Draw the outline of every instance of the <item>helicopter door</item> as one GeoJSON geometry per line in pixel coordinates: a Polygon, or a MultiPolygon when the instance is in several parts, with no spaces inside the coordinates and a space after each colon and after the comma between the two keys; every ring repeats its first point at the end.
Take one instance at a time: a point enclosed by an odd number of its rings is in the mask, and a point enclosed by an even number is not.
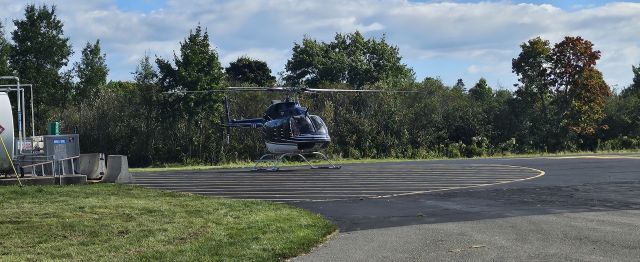
{"type": "Polygon", "coordinates": [[[308,117],[302,116],[295,116],[290,118],[290,125],[292,132],[293,136],[297,136],[301,134],[307,134],[314,133],[315,129],[311,121],[308,117]]]}

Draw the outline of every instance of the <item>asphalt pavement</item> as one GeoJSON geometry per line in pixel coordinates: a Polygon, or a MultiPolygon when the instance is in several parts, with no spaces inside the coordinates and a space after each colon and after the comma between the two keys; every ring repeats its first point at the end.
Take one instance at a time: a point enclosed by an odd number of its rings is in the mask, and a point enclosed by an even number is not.
{"type": "Polygon", "coordinates": [[[640,157],[632,155],[586,157],[441,160],[347,165],[341,170],[310,170],[295,168],[279,173],[253,173],[246,170],[215,170],[184,172],[134,174],[135,183],[151,187],[218,196],[285,202],[323,215],[337,224],[341,231],[326,243],[293,261],[636,261],[640,260],[640,157]]]}

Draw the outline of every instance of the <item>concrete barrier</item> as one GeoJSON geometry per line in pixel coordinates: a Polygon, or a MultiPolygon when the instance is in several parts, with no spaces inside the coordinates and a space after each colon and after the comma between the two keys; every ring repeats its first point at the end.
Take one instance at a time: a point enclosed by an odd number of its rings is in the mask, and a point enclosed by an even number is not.
{"type": "Polygon", "coordinates": [[[16,178],[0,178],[0,186],[9,185],[19,185],[20,183],[23,185],[52,185],[56,184],[56,179],[52,176],[43,176],[39,177],[28,177],[20,178],[20,182],[19,184],[16,178]]]}
{"type": "Polygon", "coordinates": [[[84,184],[87,182],[87,176],[83,175],[75,174],[66,174],[68,175],[56,176],[55,179],[55,184],[60,185],[84,184]]]}
{"type": "Polygon", "coordinates": [[[113,183],[132,183],[132,178],[130,172],[129,174],[127,156],[119,155],[109,155],[107,159],[107,167],[106,172],[102,179],[102,182],[113,183]]]}
{"type": "Polygon", "coordinates": [[[78,161],[79,169],[79,173],[87,176],[87,179],[93,180],[97,180],[101,179],[104,175],[105,171],[105,161],[104,154],[100,153],[92,153],[90,154],[81,154],[78,161]]]}

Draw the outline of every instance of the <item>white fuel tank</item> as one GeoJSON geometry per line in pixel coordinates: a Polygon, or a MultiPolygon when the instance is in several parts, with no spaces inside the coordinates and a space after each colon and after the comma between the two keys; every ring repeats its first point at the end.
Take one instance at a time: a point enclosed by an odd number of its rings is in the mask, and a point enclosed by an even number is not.
{"type": "MultiPolygon", "coordinates": [[[[11,157],[13,157],[14,135],[14,128],[12,108],[8,94],[4,92],[0,92],[0,130],[4,129],[0,135],[6,146],[9,153],[11,157]]],[[[4,149],[0,143],[0,172],[8,172],[13,173],[12,169],[11,164],[7,155],[4,149]]]]}

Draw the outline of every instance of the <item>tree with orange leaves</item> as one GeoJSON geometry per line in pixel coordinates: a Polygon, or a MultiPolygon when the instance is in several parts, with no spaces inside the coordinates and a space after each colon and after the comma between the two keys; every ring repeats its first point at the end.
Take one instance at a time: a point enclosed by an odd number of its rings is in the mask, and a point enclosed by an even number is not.
{"type": "Polygon", "coordinates": [[[595,68],[596,63],[600,56],[600,51],[594,50],[591,42],[580,37],[565,37],[563,41],[556,44],[552,52],[552,63],[550,75],[552,82],[555,86],[555,97],[558,115],[563,127],[579,136],[593,136],[598,129],[607,127],[599,125],[604,116],[604,110],[605,98],[611,95],[610,88],[605,82],[600,71],[595,68]]]}

